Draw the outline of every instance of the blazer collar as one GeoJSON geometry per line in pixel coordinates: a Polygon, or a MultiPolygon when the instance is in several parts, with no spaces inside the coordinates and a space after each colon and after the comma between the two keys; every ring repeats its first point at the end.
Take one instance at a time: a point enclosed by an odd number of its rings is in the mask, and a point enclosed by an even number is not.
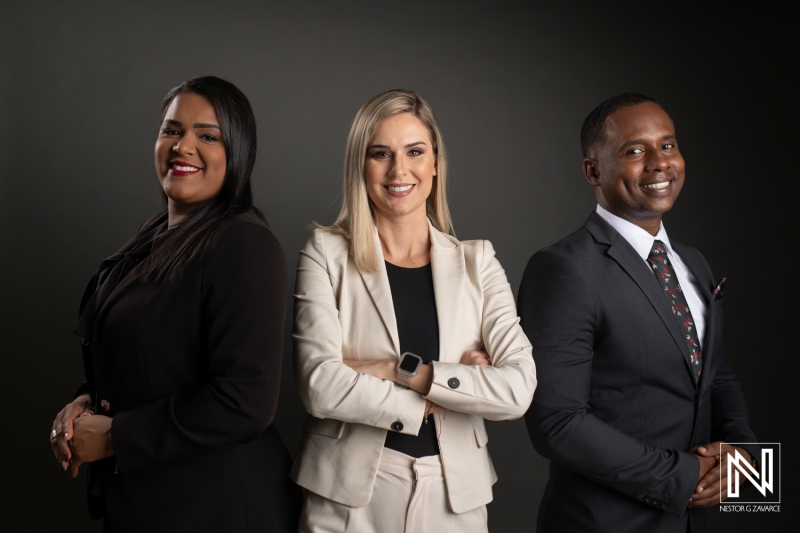
{"type": "MultiPolygon", "coordinates": [[[[440,342],[439,360],[446,361],[446,355],[452,351],[449,347],[450,339],[448,333],[454,331],[458,320],[458,312],[466,269],[463,254],[463,247],[456,239],[439,231],[428,221],[431,244],[431,263],[440,342]]],[[[377,228],[373,225],[373,236],[375,244],[377,264],[377,272],[359,272],[384,324],[391,339],[397,356],[401,354],[397,325],[386,267],[377,228]]]]}
{"type": "Polygon", "coordinates": [[[381,245],[376,226],[373,226],[373,234],[375,250],[376,250],[377,268],[377,272],[365,272],[360,269],[358,269],[364,283],[383,322],[392,341],[396,356],[400,355],[399,335],[397,329],[396,321],[386,267],[381,245]]]}
{"type": "Polygon", "coordinates": [[[693,383],[696,383],[692,374],[692,367],[688,349],[676,322],[670,311],[661,288],[652,271],[628,242],[615,231],[613,227],[600,217],[596,212],[592,213],[583,225],[592,235],[598,243],[608,245],[607,255],[614,259],[620,266],[632,279],[644,294],[666,327],[683,357],[686,364],[687,372],[693,383]]]}

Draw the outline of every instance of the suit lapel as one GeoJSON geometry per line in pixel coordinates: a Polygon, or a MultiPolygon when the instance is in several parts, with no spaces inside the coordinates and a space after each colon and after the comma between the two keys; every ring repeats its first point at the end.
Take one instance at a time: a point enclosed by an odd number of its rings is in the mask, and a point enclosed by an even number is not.
{"type": "Polygon", "coordinates": [[[459,362],[457,361],[448,361],[448,355],[461,356],[458,350],[451,346],[459,319],[459,311],[466,271],[463,249],[461,245],[453,242],[432,226],[429,221],[429,228],[432,242],[431,251],[432,274],[439,332],[439,360],[443,362],[459,362]]]}
{"type": "Polygon", "coordinates": [[[707,270],[699,255],[690,248],[678,243],[672,242],[671,245],[689,269],[700,287],[700,294],[704,301],[708,309],[712,303],[713,280],[704,275],[707,270]]]}
{"type": "Polygon", "coordinates": [[[399,337],[389,282],[379,237],[378,238],[377,228],[373,228],[374,232],[374,239],[377,258],[377,272],[364,272],[359,269],[359,272],[392,341],[397,356],[399,357],[400,353],[399,337]]]}
{"type": "MultiPolygon", "coordinates": [[[[713,304],[712,292],[714,287],[713,279],[706,275],[708,270],[700,255],[693,250],[678,243],[672,242],[672,247],[679,255],[697,282],[697,288],[706,306],[706,318],[705,337],[702,341],[704,375],[709,368],[714,354],[714,346],[717,316],[716,308],[713,304]]],[[[700,382],[701,389],[705,389],[706,380],[701,377],[700,382]]]]}
{"type": "Polygon", "coordinates": [[[607,252],[633,280],[644,294],[669,332],[683,357],[692,382],[695,383],[692,373],[691,361],[686,343],[670,310],[661,288],[654,275],[647,265],[628,242],[597,214],[594,211],[584,225],[592,234],[598,242],[609,245],[607,252]]]}

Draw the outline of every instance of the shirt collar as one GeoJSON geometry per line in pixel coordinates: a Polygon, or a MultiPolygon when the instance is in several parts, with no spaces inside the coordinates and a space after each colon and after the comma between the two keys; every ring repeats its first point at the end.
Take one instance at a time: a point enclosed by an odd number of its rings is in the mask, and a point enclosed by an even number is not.
{"type": "Polygon", "coordinates": [[[660,240],[666,245],[668,255],[675,255],[663,224],[661,223],[657,235],[654,237],[642,228],[613,214],[598,204],[596,208],[597,213],[617,231],[634,249],[643,260],[647,260],[655,240],[660,240]]]}

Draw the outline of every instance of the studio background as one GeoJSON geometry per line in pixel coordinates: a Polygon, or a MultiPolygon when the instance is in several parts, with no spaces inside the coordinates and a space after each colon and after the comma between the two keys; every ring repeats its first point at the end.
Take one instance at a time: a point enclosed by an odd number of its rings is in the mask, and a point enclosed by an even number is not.
{"type": "MultiPolygon", "coordinates": [[[[449,192],[457,237],[491,239],[515,293],[529,256],[577,229],[595,206],[593,191],[582,176],[578,135],[584,117],[604,98],[625,91],[642,92],[659,100],[675,121],[688,179],[675,208],[664,219],[670,238],[700,248],[718,277],[729,277],[725,295],[726,345],[748,402],[752,426],[760,441],[783,443],[783,477],[794,471],[792,427],[797,419],[793,393],[795,311],[793,211],[797,188],[784,166],[795,159],[796,88],[791,95],[788,73],[796,68],[797,40],[780,26],[781,14],[678,9],[674,6],[564,2],[550,5],[450,2],[194,2],[4,2],[0,8],[0,247],[3,423],[1,427],[3,531],[101,531],[86,512],[84,476],[70,481],[53,459],[47,437],[53,418],[84,379],[78,342],[72,333],[84,284],[101,261],[120,247],[161,204],[152,159],[162,97],[187,77],[212,74],[232,81],[250,97],[259,127],[259,152],[254,177],[255,197],[284,249],[292,287],[297,259],[312,220],[330,224],[338,212],[345,141],[354,114],[369,97],[388,88],[411,88],[426,97],[436,113],[449,153],[453,177],[449,192]]],[[[523,421],[488,423],[491,453],[499,476],[488,512],[492,532],[532,532],[549,465],[531,447],[523,421]]],[[[798,514],[786,480],[781,514],[710,513],[712,531],[786,531],[798,514]]],[[[292,378],[290,320],[286,327],[283,379],[276,425],[292,454],[296,453],[304,413],[292,378]]]]}

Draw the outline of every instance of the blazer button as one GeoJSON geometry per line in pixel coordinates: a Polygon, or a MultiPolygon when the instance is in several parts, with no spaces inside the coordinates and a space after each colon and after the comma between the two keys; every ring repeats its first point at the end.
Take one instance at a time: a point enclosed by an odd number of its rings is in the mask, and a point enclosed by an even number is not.
{"type": "Polygon", "coordinates": [[[649,495],[645,495],[647,496],[644,496],[644,501],[650,503],[652,500],[650,496],[649,495]]]}
{"type": "Polygon", "coordinates": [[[100,402],[100,406],[103,410],[107,412],[109,411],[111,407],[110,403],[106,400],[105,399],[100,402]]]}
{"type": "Polygon", "coordinates": [[[660,505],[662,508],[666,508],[667,507],[667,503],[662,501],[660,504],[660,505]]]}
{"type": "Polygon", "coordinates": [[[401,421],[396,421],[391,425],[391,429],[398,432],[402,431],[404,426],[401,421]]]}
{"type": "Polygon", "coordinates": [[[460,381],[456,378],[454,377],[449,379],[447,383],[450,388],[453,389],[457,389],[460,385],[460,381]]]}

